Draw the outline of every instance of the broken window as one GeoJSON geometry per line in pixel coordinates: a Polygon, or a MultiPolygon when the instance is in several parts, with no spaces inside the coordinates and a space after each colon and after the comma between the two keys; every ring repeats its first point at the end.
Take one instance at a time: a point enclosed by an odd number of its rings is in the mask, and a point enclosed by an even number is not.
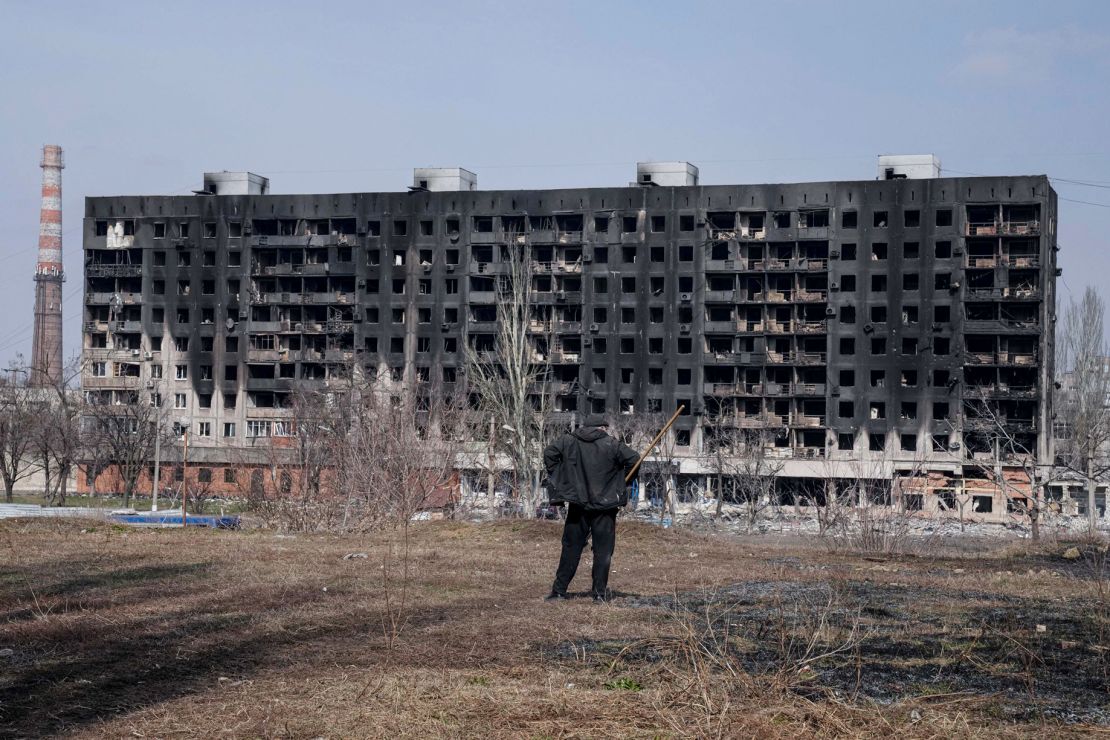
{"type": "Polygon", "coordinates": [[[939,420],[948,419],[949,415],[950,407],[948,402],[934,402],[932,406],[932,418],[935,420],[939,420]]]}
{"type": "Polygon", "coordinates": [[[916,420],[917,416],[917,404],[914,402],[902,402],[900,409],[900,416],[902,420],[916,420]]]}
{"type": "Polygon", "coordinates": [[[951,209],[937,209],[935,215],[935,225],[939,227],[948,227],[953,225],[953,213],[951,209]]]}
{"type": "Polygon", "coordinates": [[[856,229],[858,222],[858,213],[855,211],[846,211],[842,213],[841,223],[841,227],[845,229],[856,229]]]}
{"type": "Polygon", "coordinates": [[[920,284],[920,277],[918,273],[903,273],[903,290],[908,291],[915,291],[919,290],[920,284]]]}
{"type": "Polygon", "coordinates": [[[873,214],[873,226],[877,228],[883,228],[887,226],[888,220],[888,215],[887,211],[875,211],[873,214]]]}
{"type": "Polygon", "coordinates": [[[903,211],[904,226],[908,228],[915,228],[920,226],[920,211],[916,209],[908,209],[903,211]]]}
{"type": "Polygon", "coordinates": [[[608,216],[594,216],[594,230],[598,233],[606,233],[609,228],[609,222],[610,220],[608,216]]]}
{"type": "Polygon", "coordinates": [[[785,229],[790,228],[791,224],[791,213],[784,211],[782,212],[777,212],[773,213],[773,220],[776,228],[785,229]]]}
{"type": "Polygon", "coordinates": [[[407,236],[407,221],[402,219],[397,219],[393,221],[393,236],[407,236]]]}
{"type": "Polygon", "coordinates": [[[903,246],[903,257],[906,259],[916,259],[920,257],[919,246],[919,242],[905,242],[903,246]]]}
{"type": "Polygon", "coordinates": [[[855,355],[855,339],[850,337],[840,337],[839,350],[841,355],[855,355]]]}
{"type": "Polygon", "coordinates": [[[854,402],[849,400],[844,402],[843,400],[838,402],[838,416],[842,418],[854,418],[854,402]]]}
{"type": "Polygon", "coordinates": [[[660,233],[666,231],[666,220],[665,216],[659,215],[651,216],[651,231],[655,233],[660,233]]]}
{"type": "Polygon", "coordinates": [[[203,234],[204,238],[215,238],[217,234],[217,226],[216,222],[204,222],[202,226],[203,226],[203,234]]]}
{"type": "Polygon", "coordinates": [[[841,259],[844,261],[855,261],[857,256],[857,248],[855,243],[846,243],[841,245],[841,259]]]}
{"type": "Polygon", "coordinates": [[[879,433],[869,433],[869,450],[875,452],[882,452],[885,450],[886,442],[886,438],[885,434],[879,433]]]}
{"type": "Polygon", "coordinates": [[[854,435],[850,433],[841,433],[837,435],[838,443],[838,449],[842,451],[850,451],[854,449],[854,435]]]}
{"type": "Polygon", "coordinates": [[[871,354],[877,356],[886,354],[886,338],[872,338],[871,343],[871,354]]]}
{"type": "Polygon", "coordinates": [[[695,230],[695,219],[693,215],[680,215],[679,220],[679,230],[683,232],[690,232],[695,230]]]}
{"type": "Polygon", "coordinates": [[[824,228],[829,226],[829,210],[811,210],[802,212],[798,215],[800,220],[799,225],[805,228],[824,228]]]}
{"type": "Polygon", "coordinates": [[[886,260],[888,255],[888,248],[886,243],[877,243],[872,243],[871,254],[871,259],[874,261],[879,261],[886,260]]]}
{"type": "Polygon", "coordinates": [[[624,216],[622,219],[622,233],[632,233],[637,231],[637,226],[638,218],[635,216],[624,216]]]}
{"type": "Polygon", "coordinates": [[[856,288],[856,276],[852,274],[841,275],[840,284],[840,291],[848,293],[855,292],[856,288]]]}
{"type": "Polygon", "coordinates": [[[878,420],[885,419],[885,402],[873,401],[869,403],[869,418],[873,420],[878,420]]]}
{"type": "Polygon", "coordinates": [[[488,233],[493,231],[493,218],[490,216],[474,216],[472,220],[473,231],[479,233],[488,233]]]}
{"type": "Polygon", "coordinates": [[[842,387],[854,387],[855,383],[855,370],[839,370],[839,385],[842,387]]]}
{"type": "Polygon", "coordinates": [[[839,310],[839,319],[842,324],[856,324],[856,308],[853,306],[842,306],[839,310]]]}

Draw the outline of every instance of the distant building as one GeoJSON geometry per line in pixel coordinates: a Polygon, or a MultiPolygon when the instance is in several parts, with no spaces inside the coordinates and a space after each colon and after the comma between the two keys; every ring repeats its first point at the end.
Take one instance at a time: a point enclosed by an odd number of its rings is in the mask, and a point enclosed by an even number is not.
{"type": "Polygon", "coordinates": [[[706,459],[722,426],[766,431],[769,454],[782,461],[777,491],[789,503],[823,479],[830,494],[848,495],[855,480],[924,475],[924,493],[900,504],[925,511],[944,510],[954,492],[979,491],[969,511],[988,519],[1007,516],[1006,498],[982,484],[982,470],[1000,456],[1017,468],[1051,461],[1052,310],[1056,275],[1056,196],[1046,176],[939,178],[936,159],[883,157],[878,180],[749,185],[699,185],[697,168],[685,163],[643,163],[628,187],[511,191],[477,191],[477,176],[461,168],[419,170],[407,192],[271,195],[265,178],[247,174],[206,175],[202,195],[87,198],[85,218],[85,392],[105,403],[163,402],[190,427],[199,465],[218,470],[290,433],[284,406],[297,386],[323,387],[350,360],[403,379],[450,387],[461,382],[462,342],[490,347],[496,333],[496,291],[509,235],[526,234],[534,266],[537,326],[554,333],[554,345],[541,349],[553,364],[558,410],[569,422],[586,412],[630,413],[688,408],[675,427],[679,491],[705,490],[713,485],[706,459]],[[1010,440],[1004,451],[997,438],[1000,424],[1010,440]]]}

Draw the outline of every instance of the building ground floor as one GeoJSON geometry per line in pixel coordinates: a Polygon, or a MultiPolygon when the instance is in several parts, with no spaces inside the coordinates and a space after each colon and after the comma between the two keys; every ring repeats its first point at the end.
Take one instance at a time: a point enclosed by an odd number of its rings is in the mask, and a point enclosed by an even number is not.
{"type": "MultiPolygon", "coordinates": [[[[686,457],[678,460],[647,459],[632,495],[647,505],[686,505],[721,500],[723,505],[765,508],[788,507],[803,509],[836,506],[885,507],[923,517],[944,517],[986,523],[1026,522],[1032,509],[1068,516],[1086,516],[1090,502],[1085,486],[1072,482],[1052,482],[1038,485],[1035,505],[1029,473],[1022,468],[955,466],[929,470],[895,461],[863,463],[850,460],[794,460],[772,465],[741,460],[686,457]]],[[[264,450],[242,450],[233,455],[211,449],[201,450],[185,464],[173,451],[159,464],[159,495],[178,499],[186,489],[190,497],[215,498],[265,498],[301,494],[303,472],[291,458],[279,459],[264,450]]],[[[505,463],[477,464],[478,454],[459,462],[457,500],[503,501],[512,498],[512,478],[505,463]]],[[[154,489],[154,465],[130,471],[106,464],[93,481],[85,468],[79,469],[73,490],[79,493],[121,494],[132,477],[134,495],[150,496],[154,489]]],[[[1098,518],[1106,517],[1107,486],[1103,485],[1096,490],[1095,503],[1098,518]]]]}

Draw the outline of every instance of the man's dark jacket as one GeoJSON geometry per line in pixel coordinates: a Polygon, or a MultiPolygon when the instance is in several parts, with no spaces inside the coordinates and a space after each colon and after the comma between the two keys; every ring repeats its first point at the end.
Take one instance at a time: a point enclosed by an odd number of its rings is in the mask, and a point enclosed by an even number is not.
{"type": "Polygon", "coordinates": [[[581,505],[588,510],[606,510],[626,505],[628,498],[624,477],[638,459],[637,453],[627,446],[610,437],[603,429],[596,427],[582,427],[565,435],[544,449],[544,462],[551,488],[550,501],[581,505]]]}

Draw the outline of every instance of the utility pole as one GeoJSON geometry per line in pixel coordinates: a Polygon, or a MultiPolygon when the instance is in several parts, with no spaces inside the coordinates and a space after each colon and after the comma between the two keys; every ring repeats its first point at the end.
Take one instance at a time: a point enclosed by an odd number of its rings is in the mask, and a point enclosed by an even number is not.
{"type": "Polygon", "coordinates": [[[152,506],[151,511],[155,513],[158,509],[158,494],[160,478],[160,429],[157,422],[154,422],[155,426],[155,431],[154,468],[153,475],[152,506]]]}
{"type": "Polygon", "coordinates": [[[189,427],[184,428],[184,443],[182,467],[182,524],[183,528],[187,526],[187,493],[188,489],[187,474],[188,449],[189,441],[189,427]]]}

